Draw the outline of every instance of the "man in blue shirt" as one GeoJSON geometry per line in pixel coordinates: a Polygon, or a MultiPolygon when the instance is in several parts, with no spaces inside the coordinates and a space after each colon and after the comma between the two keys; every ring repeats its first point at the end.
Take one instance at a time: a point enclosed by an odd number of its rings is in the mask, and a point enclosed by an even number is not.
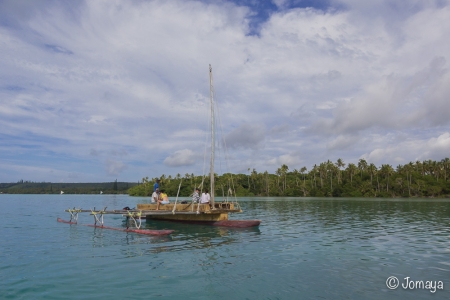
{"type": "Polygon", "coordinates": [[[154,184],[154,188],[153,192],[157,191],[155,190],[159,188],[159,184],[160,180],[158,179],[156,179],[156,183],[154,184]]]}

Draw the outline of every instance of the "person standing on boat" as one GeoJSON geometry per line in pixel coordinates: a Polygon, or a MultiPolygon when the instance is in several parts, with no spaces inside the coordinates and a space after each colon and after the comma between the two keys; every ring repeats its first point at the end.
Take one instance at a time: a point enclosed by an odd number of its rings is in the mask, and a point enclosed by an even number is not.
{"type": "Polygon", "coordinates": [[[153,192],[151,202],[154,203],[158,202],[159,197],[160,193],[159,188],[155,188],[157,189],[153,192]]]}
{"type": "Polygon", "coordinates": [[[160,180],[158,179],[156,179],[156,183],[155,181],[153,192],[155,192],[158,188],[159,190],[159,184],[160,180]]]}
{"type": "Polygon", "coordinates": [[[160,204],[168,204],[170,203],[167,195],[164,190],[160,190],[162,191],[160,192],[158,201],[156,210],[159,210],[160,204]]]}
{"type": "Polygon", "coordinates": [[[203,194],[202,192],[202,194],[200,202],[202,204],[209,204],[210,202],[210,195],[208,191],[208,190],[207,188],[203,194]]]}
{"type": "Polygon", "coordinates": [[[196,188],[192,196],[192,199],[193,203],[199,203],[200,201],[200,197],[199,192],[200,192],[199,188],[196,188]]]}

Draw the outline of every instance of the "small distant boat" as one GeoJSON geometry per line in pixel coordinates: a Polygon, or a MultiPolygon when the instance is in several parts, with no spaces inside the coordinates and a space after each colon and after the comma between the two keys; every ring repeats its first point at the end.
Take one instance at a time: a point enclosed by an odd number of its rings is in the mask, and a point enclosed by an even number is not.
{"type": "Polygon", "coordinates": [[[100,190],[100,194],[103,194],[102,190],[101,192],[100,190]]]}
{"type": "Polygon", "coordinates": [[[64,194],[64,192],[62,191],[60,191],[60,194],[64,194]]]}

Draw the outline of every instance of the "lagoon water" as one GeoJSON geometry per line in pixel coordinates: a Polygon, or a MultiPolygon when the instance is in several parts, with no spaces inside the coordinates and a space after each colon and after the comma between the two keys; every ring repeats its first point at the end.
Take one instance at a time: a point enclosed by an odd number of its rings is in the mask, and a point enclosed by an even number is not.
{"type": "MultiPolygon", "coordinates": [[[[63,210],[71,207],[120,209],[125,206],[133,206],[148,199],[121,195],[2,195],[0,199],[1,208],[0,299],[148,299],[153,298],[178,299],[450,299],[450,199],[392,199],[298,198],[246,198],[238,199],[245,213],[233,215],[233,219],[262,219],[260,228],[235,229],[155,221],[144,223],[145,227],[155,229],[174,229],[175,233],[164,237],[154,237],[90,227],[57,223],[56,217],[70,218],[63,210]],[[402,287],[407,276],[414,281],[442,282],[443,289],[432,290],[417,286],[402,287]],[[387,287],[386,281],[389,276],[397,276],[401,286],[392,290],[387,287]]],[[[122,216],[108,215],[104,225],[122,227],[122,216]]],[[[93,223],[93,217],[86,214],[79,214],[79,224],[93,223]]]]}

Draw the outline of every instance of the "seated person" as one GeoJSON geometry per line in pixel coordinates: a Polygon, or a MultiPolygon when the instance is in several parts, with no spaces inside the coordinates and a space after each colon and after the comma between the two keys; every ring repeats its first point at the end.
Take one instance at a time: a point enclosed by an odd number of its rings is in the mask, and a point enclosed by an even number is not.
{"type": "Polygon", "coordinates": [[[156,188],[155,192],[153,192],[151,201],[152,203],[156,203],[158,201],[160,193],[159,188],[156,188]]]}
{"type": "Polygon", "coordinates": [[[159,210],[160,204],[168,204],[170,203],[167,195],[164,190],[161,190],[160,193],[158,201],[156,210],[159,210]]]}
{"type": "Polygon", "coordinates": [[[199,192],[201,191],[197,188],[196,188],[192,196],[192,199],[193,203],[197,203],[200,202],[200,197],[199,192]]]}
{"type": "Polygon", "coordinates": [[[202,192],[202,194],[200,202],[202,204],[209,204],[210,202],[210,195],[208,191],[208,190],[207,188],[203,194],[202,192]]]}

